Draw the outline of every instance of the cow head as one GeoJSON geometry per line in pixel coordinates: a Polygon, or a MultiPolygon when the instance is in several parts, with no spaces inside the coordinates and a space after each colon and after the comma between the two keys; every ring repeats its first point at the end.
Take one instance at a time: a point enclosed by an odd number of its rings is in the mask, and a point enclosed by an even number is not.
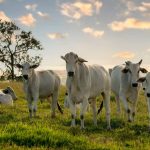
{"type": "Polygon", "coordinates": [[[13,100],[17,100],[17,97],[14,91],[11,87],[7,87],[7,88],[3,90],[3,93],[8,94],[10,94],[13,100]]]}
{"type": "Polygon", "coordinates": [[[27,62],[26,61],[23,65],[17,64],[16,66],[21,69],[22,69],[22,75],[25,80],[28,80],[30,77],[33,69],[37,68],[39,65],[38,64],[32,65],[31,65],[27,62]]]}
{"type": "Polygon", "coordinates": [[[84,62],[88,62],[82,58],[78,57],[78,55],[72,52],[69,52],[71,53],[67,53],[65,56],[61,56],[62,59],[66,61],[66,68],[68,77],[73,77],[75,73],[76,65],[78,62],[83,63],[84,62]]]}
{"type": "Polygon", "coordinates": [[[143,77],[139,78],[137,82],[143,83],[145,90],[145,94],[149,99],[150,97],[150,72],[148,72],[146,76],[147,77],[143,77]]]}
{"type": "Polygon", "coordinates": [[[122,71],[124,73],[129,73],[131,76],[131,83],[132,87],[137,87],[138,85],[137,79],[138,81],[140,71],[143,73],[147,73],[147,70],[145,68],[141,68],[140,66],[142,62],[142,60],[141,60],[137,63],[133,63],[129,61],[127,61],[125,67],[122,71]]]}

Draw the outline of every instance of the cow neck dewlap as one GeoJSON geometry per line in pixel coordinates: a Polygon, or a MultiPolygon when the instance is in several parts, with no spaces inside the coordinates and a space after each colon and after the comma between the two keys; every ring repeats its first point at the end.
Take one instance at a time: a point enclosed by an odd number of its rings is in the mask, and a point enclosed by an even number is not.
{"type": "Polygon", "coordinates": [[[88,67],[83,63],[79,63],[81,64],[77,64],[76,69],[75,78],[77,85],[77,86],[79,89],[84,88],[87,84],[88,80],[87,82],[88,73],[89,75],[88,67]]]}
{"type": "Polygon", "coordinates": [[[35,78],[36,80],[36,71],[33,69],[31,69],[31,75],[29,79],[31,83],[32,81],[34,83],[35,78]]]}

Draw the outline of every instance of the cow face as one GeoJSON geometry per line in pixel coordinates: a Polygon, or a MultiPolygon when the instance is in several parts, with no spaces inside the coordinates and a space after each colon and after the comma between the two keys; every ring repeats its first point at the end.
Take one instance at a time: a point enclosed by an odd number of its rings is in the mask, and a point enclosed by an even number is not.
{"type": "Polygon", "coordinates": [[[83,62],[87,62],[87,61],[79,57],[78,56],[78,55],[72,52],[69,53],[68,52],[65,56],[61,56],[62,59],[66,61],[66,68],[68,77],[73,77],[75,75],[76,65],[78,62],[83,63],[83,62]]]}
{"type": "Polygon", "coordinates": [[[125,68],[121,71],[124,73],[129,73],[131,76],[131,86],[133,87],[137,87],[138,85],[137,79],[138,81],[140,70],[142,73],[146,73],[148,71],[145,69],[140,67],[140,66],[142,62],[142,59],[141,61],[137,63],[133,63],[129,61],[125,63],[127,64],[126,65],[125,68]]]}
{"type": "Polygon", "coordinates": [[[17,100],[17,97],[14,91],[11,87],[7,87],[6,90],[8,90],[8,92],[12,97],[13,100],[17,100]]]}
{"type": "Polygon", "coordinates": [[[142,83],[143,84],[144,84],[145,91],[145,95],[149,98],[150,98],[150,72],[148,73],[147,73],[146,77],[142,77],[138,79],[138,82],[142,83]]]}
{"type": "Polygon", "coordinates": [[[3,93],[11,95],[11,96],[13,100],[17,100],[17,97],[14,91],[11,87],[7,87],[7,88],[3,90],[3,93]]]}
{"type": "Polygon", "coordinates": [[[22,75],[25,80],[28,80],[30,77],[33,69],[37,68],[39,65],[35,64],[37,65],[31,65],[27,62],[22,65],[18,64],[17,63],[17,67],[22,69],[22,75]]]}

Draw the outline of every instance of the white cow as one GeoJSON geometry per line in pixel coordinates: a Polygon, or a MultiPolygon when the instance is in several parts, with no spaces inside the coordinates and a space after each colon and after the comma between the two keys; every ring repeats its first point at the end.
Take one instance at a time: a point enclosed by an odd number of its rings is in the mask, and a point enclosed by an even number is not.
{"type": "Polygon", "coordinates": [[[110,77],[107,71],[101,66],[96,65],[87,67],[84,63],[84,62],[88,62],[87,61],[81,58],[76,54],[72,52],[71,52],[64,55],[66,56],[61,56],[62,59],[66,61],[67,79],[66,84],[68,93],[69,105],[72,117],[72,121],[71,126],[75,126],[76,109],[75,105],[79,103],[81,103],[81,110],[80,114],[81,124],[81,128],[84,128],[84,116],[87,109],[88,103],[91,103],[92,108],[93,112],[93,116],[94,124],[97,125],[97,120],[96,101],[96,97],[102,94],[103,97],[106,110],[107,128],[109,129],[111,128],[110,123],[110,92],[111,88],[110,81],[110,77]]]}
{"type": "Polygon", "coordinates": [[[52,110],[51,117],[55,117],[55,109],[57,105],[61,113],[62,113],[61,109],[57,101],[58,101],[58,95],[60,84],[60,79],[58,75],[52,71],[51,70],[39,71],[37,71],[33,70],[39,66],[37,65],[32,65],[32,66],[27,62],[22,65],[18,64],[17,63],[17,67],[22,69],[22,73],[24,80],[24,89],[28,103],[29,113],[30,113],[30,117],[31,119],[33,112],[35,117],[36,115],[37,107],[37,103],[38,99],[47,99],[50,97],[52,97],[52,104],[51,108],[52,110]]]}
{"type": "Polygon", "coordinates": [[[142,77],[138,79],[138,82],[143,83],[144,83],[145,92],[145,96],[147,100],[148,111],[149,115],[149,131],[150,129],[150,72],[148,72],[146,76],[147,77],[142,77]]]}
{"type": "Polygon", "coordinates": [[[7,87],[6,89],[0,90],[0,103],[3,104],[13,106],[13,100],[17,100],[17,98],[14,91],[11,87],[7,87]]]}
{"type": "Polygon", "coordinates": [[[140,67],[142,60],[141,61],[137,63],[133,63],[129,61],[127,61],[125,65],[119,66],[114,67],[111,74],[111,88],[115,96],[117,103],[117,110],[119,114],[120,112],[120,100],[123,102],[124,108],[128,115],[128,120],[129,122],[134,121],[135,111],[137,100],[138,96],[139,86],[137,82],[137,80],[139,77],[139,72],[145,73],[147,72],[146,69],[140,67]],[[128,105],[128,101],[131,102],[132,106],[132,110],[131,111],[128,105]]]}

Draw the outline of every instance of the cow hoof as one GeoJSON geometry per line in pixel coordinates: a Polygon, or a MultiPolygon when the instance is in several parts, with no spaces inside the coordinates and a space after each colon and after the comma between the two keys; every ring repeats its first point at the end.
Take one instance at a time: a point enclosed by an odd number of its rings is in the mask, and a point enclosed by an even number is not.
{"type": "Polygon", "coordinates": [[[80,127],[81,130],[84,130],[86,128],[84,127],[80,127]]]}
{"type": "Polygon", "coordinates": [[[128,119],[128,122],[131,123],[133,121],[130,119],[128,119]]]}
{"type": "Polygon", "coordinates": [[[109,127],[108,125],[107,130],[110,131],[112,130],[110,125],[109,127]]]}
{"type": "Polygon", "coordinates": [[[51,115],[51,118],[56,118],[56,116],[55,115],[51,115]]]}
{"type": "Polygon", "coordinates": [[[98,125],[96,124],[93,125],[96,127],[98,127],[98,125]]]}

